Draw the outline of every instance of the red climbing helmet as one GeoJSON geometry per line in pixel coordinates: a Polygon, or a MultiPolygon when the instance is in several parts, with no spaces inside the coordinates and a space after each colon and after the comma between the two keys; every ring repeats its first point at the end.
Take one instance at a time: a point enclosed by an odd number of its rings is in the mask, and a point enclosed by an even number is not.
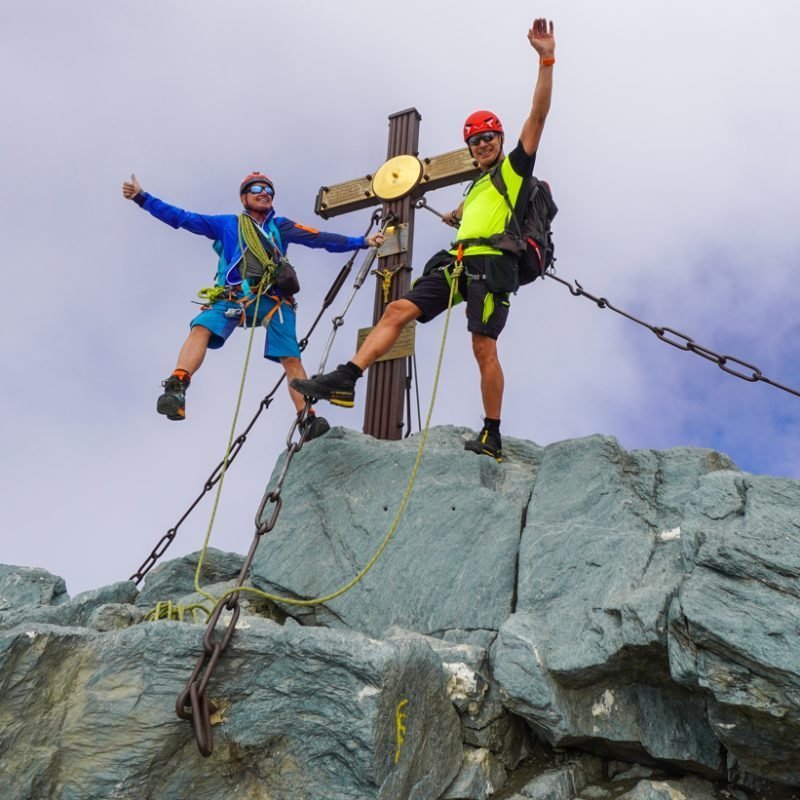
{"type": "Polygon", "coordinates": [[[274,184],[268,176],[260,172],[254,171],[245,177],[240,186],[240,196],[244,194],[251,185],[258,183],[265,183],[271,187],[274,195],[275,189],[274,184]]]}
{"type": "Polygon", "coordinates": [[[464,141],[474,134],[489,131],[493,131],[504,135],[504,131],[501,122],[493,112],[485,110],[478,110],[469,115],[464,124],[464,141]]]}

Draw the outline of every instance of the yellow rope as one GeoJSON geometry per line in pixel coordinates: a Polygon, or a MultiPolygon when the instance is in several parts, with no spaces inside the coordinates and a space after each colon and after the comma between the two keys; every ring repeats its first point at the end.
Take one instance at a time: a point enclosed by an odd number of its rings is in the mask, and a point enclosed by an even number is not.
{"type": "MultiPolygon", "coordinates": [[[[244,369],[233,423],[209,525],[203,545],[195,576],[195,587],[198,592],[215,604],[213,609],[207,613],[209,618],[230,595],[245,593],[274,602],[297,606],[307,606],[320,605],[343,595],[359,582],[369,572],[388,545],[396,530],[414,485],[426,443],[438,388],[454,295],[463,267],[460,250],[459,256],[448,279],[450,286],[450,293],[445,318],[443,334],[439,350],[430,404],[421,436],[416,458],[408,483],[397,512],[386,536],[366,565],[351,581],[332,593],[311,599],[304,600],[267,593],[254,587],[235,587],[226,591],[217,599],[202,590],[199,585],[199,578],[208,546],[225,474],[225,468],[232,444],[236,419],[238,416],[250,354],[253,332],[249,337],[244,369]]],[[[204,606],[197,604],[193,605],[206,611],[204,606]]],[[[257,315],[258,298],[254,314],[257,315]]],[[[150,619],[154,612],[148,615],[150,619]]]]}
{"type": "MultiPolygon", "coordinates": [[[[239,415],[249,363],[262,291],[269,283],[269,276],[274,273],[274,263],[266,253],[255,231],[253,221],[246,215],[242,213],[239,217],[239,247],[242,254],[241,267],[241,275],[243,279],[246,269],[244,240],[264,268],[264,274],[256,290],[256,301],[253,316],[253,322],[248,339],[243,370],[234,414],[229,433],[228,441],[209,523],[195,574],[195,590],[216,605],[218,600],[200,588],[200,577],[217,511],[239,415]],[[255,237],[256,246],[252,246],[248,240],[250,233],[255,237]],[[270,273],[269,264],[272,264],[272,273],[270,273]]],[[[246,309],[241,312],[246,316],[246,309]]],[[[246,324],[246,318],[242,321],[246,324]]]]}
{"type": "Polygon", "coordinates": [[[464,265],[459,258],[454,266],[450,281],[450,293],[443,334],[440,346],[431,399],[414,466],[399,508],[386,536],[367,564],[352,580],[336,591],[320,597],[304,600],[270,594],[254,587],[241,587],[228,590],[219,598],[212,613],[228,596],[243,592],[274,602],[298,606],[309,606],[323,604],[344,594],[362,579],[374,565],[389,543],[395,532],[408,500],[415,481],[426,443],[437,392],[455,288],[464,265]]]}

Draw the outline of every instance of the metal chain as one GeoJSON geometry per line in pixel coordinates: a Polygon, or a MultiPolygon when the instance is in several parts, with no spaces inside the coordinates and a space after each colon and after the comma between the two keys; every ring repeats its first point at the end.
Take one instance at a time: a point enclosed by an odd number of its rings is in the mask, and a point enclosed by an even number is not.
{"type": "Polygon", "coordinates": [[[729,354],[721,354],[696,342],[693,338],[670,327],[653,325],[615,306],[604,297],[598,297],[586,291],[576,279],[573,284],[557,276],[552,272],[545,272],[543,277],[557,281],[567,287],[572,295],[585,297],[602,309],[607,308],[649,330],[662,341],[678,349],[693,353],[715,364],[726,373],[751,383],[762,382],[800,398],[800,391],[772,380],[764,375],[758,367],[729,354]],[[744,370],[735,369],[736,364],[744,370]]]}
{"type": "MultiPolygon", "coordinates": [[[[138,585],[166,551],[174,539],[180,526],[189,516],[208,492],[212,490],[235,459],[247,439],[248,435],[263,411],[270,407],[275,395],[285,378],[284,373],[274,386],[261,401],[256,412],[244,430],[234,441],[228,459],[220,461],[204,484],[200,493],[174,525],[164,534],[138,569],[129,579],[138,585]]],[[[344,284],[352,269],[358,251],[355,251],[342,268],[326,294],[321,308],[305,336],[299,342],[301,353],[307,346],[310,338],[324,314],[333,302],[344,284]]],[[[363,267],[359,272],[360,286],[363,282],[362,273],[366,275],[374,260],[376,249],[372,247],[364,262],[368,265],[365,273],[363,267]]],[[[369,236],[370,231],[383,217],[380,209],[372,214],[365,236],[369,236]]],[[[329,341],[328,350],[333,342],[329,341]]]]}
{"type": "MultiPolygon", "coordinates": [[[[213,752],[213,735],[211,729],[211,715],[217,711],[216,706],[208,699],[207,686],[221,656],[232,639],[240,614],[239,593],[235,591],[223,602],[218,603],[210,616],[203,640],[203,651],[184,689],[178,697],[176,703],[176,713],[179,718],[191,721],[200,753],[206,758],[213,752]],[[233,612],[221,637],[215,638],[216,627],[224,609],[233,612]]],[[[248,574],[261,537],[275,526],[282,506],[281,491],[293,457],[302,448],[308,428],[304,425],[297,441],[291,440],[303,420],[295,418],[287,437],[287,455],[274,487],[263,496],[255,518],[256,531],[233,590],[241,589],[248,574]],[[275,506],[268,521],[262,522],[263,513],[270,502],[275,506]]]]}
{"type": "MultiPolygon", "coordinates": [[[[211,716],[217,709],[209,699],[207,693],[208,684],[219,660],[231,640],[240,614],[239,593],[248,574],[261,537],[273,529],[277,522],[282,506],[281,492],[293,458],[302,448],[308,428],[304,425],[310,406],[308,402],[303,414],[294,420],[287,436],[287,451],[285,460],[273,488],[265,493],[258,507],[255,518],[255,534],[233,590],[225,602],[218,602],[209,618],[203,641],[203,651],[184,689],[178,697],[176,703],[176,712],[179,718],[191,721],[200,753],[207,758],[213,751],[213,734],[211,728],[211,716]],[[215,630],[224,608],[233,612],[224,631],[215,641],[215,630]],[[274,506],[268,520],[263,521],[269,505],[274,506]],[[300,438],[294,442],[293,437],[300,428],[300,438]]],[[[373,248],[358,274],[351,294],[346,303],[344,311],[333,319],[333,330],[325,349],[320,366],[322,372],[338,329],[343,325],[345,315],[351,304],[356,292],[362,287],[378,249],[373,248]]],[[[392,217],[386,216],[382,228],[383,232],[390,223],[392,217]]],[[[329,296],[332,302],[335,293],[329,296]]]]}

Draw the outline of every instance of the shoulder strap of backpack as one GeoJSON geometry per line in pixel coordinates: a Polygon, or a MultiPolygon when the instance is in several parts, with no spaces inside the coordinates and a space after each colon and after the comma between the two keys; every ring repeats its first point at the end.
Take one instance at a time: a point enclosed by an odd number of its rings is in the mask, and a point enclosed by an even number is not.
{"type": "Polygon", "coordinates": [[[274,218],[269,220],[267,227],[268,227],[277,246],[279,251],[279,255],[283,253],[284,249],[279,229],[275,223],[274,218]]]}
{"type": "Polygon", "coordinates": [[[521,238],[522,235],[519,223],[514,212],[514,208],[510,200],[505,182],[501,173],[502,162],[492,168],[490,175],[490,179],[493,185],[505,200],[510,212],[510,217],[513,225],[516,230],[516,234],[521,238]]]}

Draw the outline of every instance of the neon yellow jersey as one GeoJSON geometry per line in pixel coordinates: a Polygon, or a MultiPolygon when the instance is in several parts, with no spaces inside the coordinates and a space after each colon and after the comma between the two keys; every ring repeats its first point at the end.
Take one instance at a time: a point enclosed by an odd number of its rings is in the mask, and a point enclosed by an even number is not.
{"type": "MultiPolygon", "coordinates": [[[[510,219],[510,210],[504,198],[491,182],[490,173],[486,172],[477,179],[464,200],[462,220],[457,232],[456,240],[464,240],[476,238],[486,238],[504,231],[510,219]]],[[[501,161],[500,168],[501,174],[507,188],[509,199],[515,210],[515,214],[519,215],[526,199],[522,189],[528,187],[529,183],[528,179],[533,173],[535,154],[528,156],[519,142],[512,152],[501,161]]],[[[464,255],[477,255],[486,254],[501,255],[501,251],[486,245],[473,245],[465,248],[464,255]]],[[[455,256],[456,249],[449,251],[455,256]]]]}

